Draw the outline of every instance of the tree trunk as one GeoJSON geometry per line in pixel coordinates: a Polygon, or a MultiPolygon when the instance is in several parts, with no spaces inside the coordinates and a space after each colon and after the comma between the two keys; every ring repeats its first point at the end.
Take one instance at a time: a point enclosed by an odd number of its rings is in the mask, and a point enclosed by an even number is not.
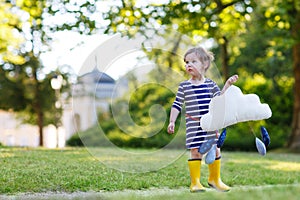
{"type": "Polygon", "coordinates": [[[222,68],[222,72],[224,80],[225,82],[229,77],[229,67],[228,60],[229,62],[228,49],[227,51],[228,45],[228,41],[226,37],[224,35],[223,37],[223,41],[224,41],[221,45],[221,58],[222,68]]]}
{"type": "Polygon", "coordinates": [[[40,84],[37,77],[37,68],[35,67],[34,66],[33,71],[34,77],[33,75],[35,87],[33,105],[34,111],[37,117],[37,123],[39,134],[39,146],[43,146],[44,145],[43,136],[44,115],[42,108],[42,102],[40,92],[41,92],[40,85],[40,84]]]}
{"type": "Polygon", "coordinates": [[[294,97],[293,116],[292,127],[292,131],[291,135],[289,139],[288,147],[292,149],[300,149],[300,43],[299,43],[293,47],[293,59],[294,57],[293,64],[293,68],[295,81],[294,92],[294,97]]]}
{"type": "Polygon", "coordinates": [[[295,82],[294,89],[294,101],[293,112],[292,131],[288,143],[288,147],[291,149],[296,150],[300,150],[300,41],[300,31],[299,33],[300,27],[300,11],[296,9],[295,10],[296,14],[295,15],[295,23],[292,29],[292,33],[293,37],[294,38],[296,43],[293,47],[293,69],[295,82]]]}
{"type": "Polygon", "coordinates": [[[43,132],[43,112],[42,114],[41,109],[38,110],[40,110],[38,114],[37,125],[38,123],[39,135],[39,146],[43,146],[44,145],[43,132]]]}

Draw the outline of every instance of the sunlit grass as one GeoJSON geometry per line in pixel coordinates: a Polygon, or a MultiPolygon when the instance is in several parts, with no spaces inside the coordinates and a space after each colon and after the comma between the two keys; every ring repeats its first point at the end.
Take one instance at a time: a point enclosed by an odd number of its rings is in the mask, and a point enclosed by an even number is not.
{"type": "MultiPolygon", "coordinates": [[[[294,162],[279,161],[269,160],[261,161],[263,160],[256,160],[251,162],[251,163],[254,164],[262,165],[264,168],[272,170],[287,171],[296,171],[300,172],[300,163],[294,162]]],[[[237,164],[245,164],[249,163],[249,160],[243,159],[238,159],[240,160],[236,160],[230,161],[237,164]]]]}
{"type": "Polygon", "coordinates": [[[15,155],[11,153],[0,153],[0,158],[14,157],[13,156],[15,155]]]}
{"type": "MultiPolygon", "coordinates": [[[[184,190],[183,194],[177,194],[178,199],[183,196],[190,195],[188,190],[189,184],[189,174],[187,163],[189,156],[187,152],[180,150],[168,150],[159,152],[156,157],[143,156],[138,164],[131,160],[130,153],[125,156],[120,154],[118,150],[111,148],[101,148],[93,150],[101,153],[106,152],[103,157],[94,157],[84,148],[69,148],[61,150],[52,150],[40,148],[36,149],[28,148],[5,148],[0,150],[0,194],[7,194],[53,192],[69,192],[88,191],[103,192],[132,190],[159,189],[167,188],[184,190]],[[158,169],[150,172],[136,173],[131,173],[117,170],[111,167],[120,165],[124,169],[139,167],[146,169],[153,167],[158,169]],[[176,158],[170,163],[164,163],[165,158],[172,157],[176,158]]],[[[280,153],[269,153],[265,156],[261,156],[257,153],[223,152],[222,157],[222,177],[223,181],[232,187],[234,192],[239,192],[241,187],[277,186],[282,185],[292,186],[300,183],[300,156],[296,154],[280,153]]],[[[202,161],[201,172],[201,181],[203,185],[207,187],[208,168],[206,164],[202,161]]],[[[134,150],[136,154],[147,155],[147,150],[144,149],[140,150],[134,150]]],[[[157,198],[170,197],[167,193],[160,195],[156,195],[157,198]]],[[[205,197],[217,197],[218,193],[209,194],[205,197]]],[[[268,193],[273,189],[262,189],[268,193]]],[[[293,187],[289,190],[298,190],[293,187]]],[[[275,191],[281,191],[280,187],[275,191]]]]}
{"type": "Polygon", "coordinates": [[[269,170],[270,169],[285,171],[298,171],[299,173],[300,169],[300,163],[286,162],[274,162],[273,164],[269,166],[269,170]]]}

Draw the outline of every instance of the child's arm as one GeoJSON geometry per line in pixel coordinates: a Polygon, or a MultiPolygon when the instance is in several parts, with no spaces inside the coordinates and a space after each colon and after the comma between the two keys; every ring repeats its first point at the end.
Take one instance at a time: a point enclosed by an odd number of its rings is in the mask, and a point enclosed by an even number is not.
{"type": "Polygon", "coordinates": [[[168,126],[168,133],[172,134],[174,133],[175,123],[176,120],[178,116],[179,112],[176,108],[172,107],[171,109],[170,116],[170,122],[168,126]]]}
{"type": "Polygon", "coordinates": [[[230,77],[226,82],[221,92],[221,95],[224,94],[225,91],[234,83],[238,80],[238,75],[234,75],[230,77]]]}

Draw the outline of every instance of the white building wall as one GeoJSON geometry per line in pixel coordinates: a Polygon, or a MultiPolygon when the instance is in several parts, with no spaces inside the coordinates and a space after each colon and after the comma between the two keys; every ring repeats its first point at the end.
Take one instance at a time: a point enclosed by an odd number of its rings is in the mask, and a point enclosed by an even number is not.
{"type": "MultiPolygon", "coordinates": [[[[79,131],[83,131],[93,126],[97,123],[97,111],[108,111],[111,99],[120,96],[118,88],[128,88],[127,81],[122,84],[118,83],[117,88],[115,83],[98,83],[93,82],[93,79],[86,78],[85,82],[81,82],[81,84],[74,85],[73,92],[73,96],[69,101],[64,103],[63,107],[62,122],[63,125],[57,130],[52,124],[44,128],[44,146],[48,148],[53,148],[57,147],[57,142],[59,147],[64,147],[67,140],[75,133],[79,131]]],[[[22,146],[37,147],[39,144],[39,138],[38,127],[26,124],[22,124],[21,121],[17,120],[14,113],[0,110],[0,143],[9,146],[22,146]]],[[[98,81],[98,79],[94,79],[94,80],[98,81]]]]}
{"type": "Polygon", "coordinates": [[[97,118],[94,101],[92,100],[94,99],[88,96],[85,96],[81,97],[73,98],[73,119],[76,115],[79,116],[79,121],[77,121],[75,125],[77,131],[78,130],[82,131],[86,130],[92,126],[97,122],[97,118]]]}
{"type": "MultiPolygon", "coordinates": [[[[10,146],[34,147],[39,147],[39,135],[38,128],[39,127],[27,124],[22,124],[20,120],[17,119],[15,114],[11,112],[4,111],[0,111],[0,141],[3,145],[10,146]]],[[[56,148],[56,141],[60,141],[60,147],[63,147],[65,144],[65,130],[62,128],[59,129],[58,135],[59,139],[57,139],[57,133],[56,128],[52,125],[46,126],[43,131],[44,133],[44,146],[48,148],[56,148]]]]}

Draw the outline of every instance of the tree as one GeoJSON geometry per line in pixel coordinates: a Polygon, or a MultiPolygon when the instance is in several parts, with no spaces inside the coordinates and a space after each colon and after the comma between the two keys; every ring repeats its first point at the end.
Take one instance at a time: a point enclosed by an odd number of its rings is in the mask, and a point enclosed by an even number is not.
{"type": "MultiPolygon", "coordinates": [[[[114,32],[122,32],[127,35],[132,36],[136,35],[137,33],[146,34],[148,29],[152,29],[157,30],[158,33],[165,31],[165,38],[169,38],[168,33],[176,31],[182,34],[186,34],[192,38],[214,38],[215,42],[221,47],[221,61],[223,77],[226,78],[229,76],[229,68],[230,60],[234,55],[233,47],[231,47],[229,41],[233,40],[236,36],[245,30],[244,22],[249,18],[249,13],[252,12],[251,2],[247,0],[238,0],[224,1],[220,0],[206,1],[171,1],[164,4],[160,3],[146,4],[130,0],[123,0],[121,5],[112,6],[111,10],[104,14],[105,19],[109,20],[110,23],[105,33],[114,32]]],[[[177,40],[173,41],[174,47],[170,49],[176,49],[177,40]]]]}
{"type": "Polygon", "coordinates": [[[295,81],[294,94],[294,105],[293,114],[292,131],[290,139],[287,146],[293,149],[300,149],[300,31],[299,33],[300,27],[300,2],[296,0],[292,2],[294,3],[294,7],[290,8],[290,5],[288,8],[288,13],[292,15],[290,15],[291,19],[291,33],[293,40],[294,38],[294,43],[292,47],[293,55],[293,69],[295,81]]]}
{"type": "Polygon", "coordinates": [[[294,109],[293,113],[294,113],[293,117],[292,130],[291,136],[289,141],[288,146],[293,149],[300,149],[300,44],[299,39],[300,19],[300,10],[298,6],[296,17],[297,23],[294,25],[293,30],[293,34],[294,38],[298,41],[294,46],[293,44],[293,59],[294,61],[293,68],[295,80],[294,97],[294,109]]]}
{"type": "Polygon", "coordinates": [[[284,30],[271,28],[268,24],[270,23],[268,18],[265,17],[266,8],[270,8],[270,4],[269,6],[258,4],[251,15],[251,19],[257,23],[248,22],[247,27],[247,33],[243,34],[239,37],[239,42],[244,44],[244,48],[240,48],[240,56],[235,61],[232,66],[234,68],[239,68],[239,74],[244,80],[240,80],[238,84],[244,81],[250,76],[254,82],[256,76],[260,76],[266,79],[265,84],[268,91],[263,91],[263,89],[256,91],[248,86],[242,87],[245,91],[257,93],[264,100],[269,103],[273,111],[272,117],[268,121],[270,129],[277,131],[271,135],[282,133],[284,133],[284,141],[287,141],[288,135],[290,130],[292,118],[292,111],[293,93],[291,92],[293,79],[292,64],[292,50],[290,45],[291,37],[288,36],[288,31],[284,30]]]}
{"type": "Polygon", "coordinates": [[[267,1],[263,2],[261,8],[263,9],[264,15],[267,20],[267,26],[275,32],[276,30],[277,35],[272,38],[274,42],[273,49],[276,49],[276,45],[287,46],[292,52],[292,64],[294,80],[294,99],[293,112],[292,129],[289,140],[287,144],[288,147],[295,150],[300,150],[300,31],[300,2],[297,0],[288,0],[286,1],[274,0],[272,1],[267,1]]]}
{"type": "MultiPolygon", "coordinates": [[[[105,18],[111,22],[105,32],[122,32],[126,35],[133,36],[138,33],[145,34],[148,29],[155,29],[158,33],[162,33],[168,42],[176,46],[178,41],[176,37],[172,37],[172,32],[177,32],[188,35],[197,41],[197,38],[213,38],[218,45],[221,55],[222,71],[225,79],[228,75],[229,67],[237,66],[234,62],[240,54],[241,50],[245,47],[246,42],[241,40],[238,36],[244,36],[247,30],[247,22],[256,23],[261,24],[262,30],[266,40],[256,46],[264,47],[261,52],[263,56],[253,53],[253,48],[243,59],[247,59],[244,63],[254,61],[258,58],[261,61],[255,62],[260,66],[246,65],[246,67],[251,66],[255,68],[248,71],[254,70],[264,72],[273,82],[275,87],[279,88],[279,81],[285,80],[284,76],[288,77],[293,73],[295,83],[294,88],[294,100],[292,130],[288,144],[291,149],[300,149],[300,49],[300,28],[300,18],[299,16],[300,4],[299,0],[288,0],[244,1],[234,0],[224,1],[220,0],[202,1],[171,1],[167,3],[145,4],[129,0],[123,0],[122,4],[112,7],[109,13],[105,13],[105,18]],[[254,9],[263,15],[253,20],[251,14],[254,9]],[[293,63],[292,65],[293,71],[289,64],[291,59],[293,63]]],[[[151,57],[156,57],[160,55],[154,51],[151,57]]],[[[256,38],[250,38],[254,42],[261,42],[256,38]]],[[[234,73],[234,68],[229,70],[234,73]]]]}
{"type": "Polygon", "coordinates": [[[0,88],[6,96],[0,98],[0,108],[20,112],[25,122],[29,122],[38,125],[40,138],[40,146],[43,146],[43,127],[52,121],[44,117],[53,118],[53,115],[47,114],[47,111],[53,111],[54,99],[54,92],[51,88],[50,83],[50,76],[43,72],[43,64],[39,58],[41,53],[50,49],[51,33],[60,30],[71,30],[87,34],[92,32],[95,28],[95,21],[90,19],[90,14],[95,11],[95,6],[88,1],[82,1],[78,2],[74,1],[56,0],[28,0],[8,1],[0,0],[1,5],[0,14],[3,17],[1,23],[1,28],[4,27],[7,34],[4,37],[0,36],[0,39],[6,42],[1,43],[0,71],[1,73],[0,88]],[[63,17],[63,16],[69,13],[72,19],[63,17]],[[61,19],[53,23],[53,17],[61,19]],[[14,99],[8,103],[6,103],[7,99],[14,99]]]}

